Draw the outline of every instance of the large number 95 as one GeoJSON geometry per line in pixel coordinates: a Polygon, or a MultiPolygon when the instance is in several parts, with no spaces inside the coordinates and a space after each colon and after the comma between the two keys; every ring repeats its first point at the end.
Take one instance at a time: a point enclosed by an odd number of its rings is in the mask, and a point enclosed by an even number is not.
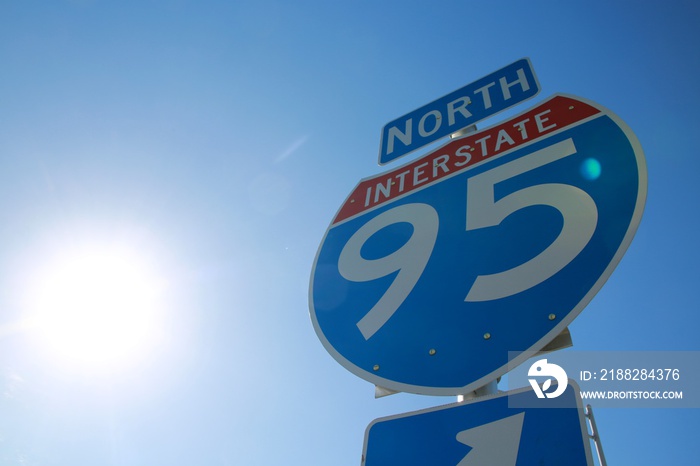
{"type": "MultiPolygon", "coordinates": [[[[528,186],[495,201],[494,188],[500,182],[575,154],[576,149],[572,139],[567,139],[469,178],[467,184],[466,231],[474,230],[498,225],[512,213],[529,206],[542,205],[554,207],[563,216],[563,226],[554,241],[535,257],[515,267],[493,274],[478,275],[463,299],[471,302],[495,300],[516,294],[531,288],[553,276],[578,256],[593,236],[598,220],[598,212],[594,200],[584,190],[568,184],[550,183],[528,186]]],[[[418,282],[433,252],[439,229],[439,215],[433,207],[424,203],[410,203],[395,207],[374,217],[353,234],[342,249],[338,262],[339,273],[347,280],[355,282],[371,281],[398,272],[391,284],[374,306],[357,322],[357,328],[368,341],[397,311],[418,282]],[[373,259],[362,258],[361,250],[366,241],[376,233],[391,225],[403,222],[411,224],[414,229],[409,239],[399,249],[384,257],[373,259]]]]}

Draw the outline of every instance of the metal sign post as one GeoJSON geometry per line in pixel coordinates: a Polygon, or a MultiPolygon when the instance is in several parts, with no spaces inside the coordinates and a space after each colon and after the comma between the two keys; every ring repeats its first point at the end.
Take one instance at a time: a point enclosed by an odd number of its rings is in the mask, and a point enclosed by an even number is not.
{"type": "Polygon", "coordinates": [[[596,450],[597,455],[600,466],[607,466],[607,462],[604,455],[601,440],[599,435],[592,408],[590,404],[586,406],[585,415],[589,422],[590,426],[591,432],[589,436],[594,443],[596,450]]]}

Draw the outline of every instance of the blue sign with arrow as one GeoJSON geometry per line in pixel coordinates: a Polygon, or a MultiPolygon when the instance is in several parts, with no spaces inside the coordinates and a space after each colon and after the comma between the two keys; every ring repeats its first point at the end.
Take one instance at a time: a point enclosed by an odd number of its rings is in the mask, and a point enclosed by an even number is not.
{"type": "Polygon", "coordinates": [[[574,96],[556,95],[506,122],[452,141],[438,149],[396,169],[360,181],[342,205],[323,238],[313,265],[310,287],[310,312],[315,331],[330,354],[348,370],[376,385],[392,390],[433,395],[454,395],[467,393],[489,383],[547,344],[567,327],[604,284],[628,247],[641,220],[646,194],[646,167],[641,147],[631,130],[616,115],[596,104],[574,96]],[[517,355],[509,361],[509,351],[517,355]]]}
{"type": "Polygon", "coordinates": [[[435,408],[378,419],[372,422],[366,430],[362,466],[384,466],[391,465],[414,466],[515,466],[540,465],[592,466],[593,462],[584,415],[577,386],[570,380],[566,391],[556,399],[539,400],[529,388],[435,408]],[[510,408],[509,404],[524,405],[528,408],[510,408]]]}

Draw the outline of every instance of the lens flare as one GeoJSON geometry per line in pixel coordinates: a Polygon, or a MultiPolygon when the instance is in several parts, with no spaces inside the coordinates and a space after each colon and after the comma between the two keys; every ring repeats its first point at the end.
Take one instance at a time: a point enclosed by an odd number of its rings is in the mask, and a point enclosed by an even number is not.
{"type": "Polygon", "coordinates": [[[593,158],[587,158],[581,165],[580,170],[581,174],[586,180],[593,181],[599,178],[601,174],[602,170],[601,164],[597,159],[593,158]]]}

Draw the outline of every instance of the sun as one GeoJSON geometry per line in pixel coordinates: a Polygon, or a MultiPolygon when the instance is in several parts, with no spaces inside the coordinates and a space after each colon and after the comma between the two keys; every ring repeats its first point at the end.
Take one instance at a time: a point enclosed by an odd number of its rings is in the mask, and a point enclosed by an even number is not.
{"type": "Polygon", "coordinates": [[[62,364],[94,369],[111,369],[135,364],[139,359],[146,358],[159,339],[159,324],[162,319],[161,295],[164,287],[163,281],[146,260],[128,248],[111,245],[93,246],[66,251],[52,259],[37,277],[31,292],[31,311],[30,324],[38,341],[51,356],[59,360],[62,364]]]}

